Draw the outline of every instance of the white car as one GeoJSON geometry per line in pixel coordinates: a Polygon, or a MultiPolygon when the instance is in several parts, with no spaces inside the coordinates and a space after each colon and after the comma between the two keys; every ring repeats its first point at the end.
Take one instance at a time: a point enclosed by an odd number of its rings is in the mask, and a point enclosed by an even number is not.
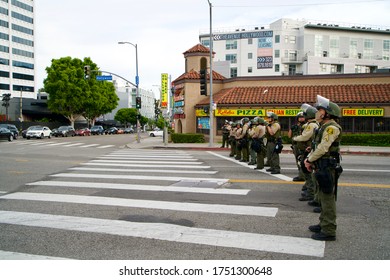
{"type": "Polygon", "coordinates": [[[29,128],[26,134],[26,138],[28,139],[33,138],[40,138],[42,139],[46,137],[51,138],[51,134],[52,132],[48,127],[44,126],[36,126],[29,128]]]}
{"type": "Polygon", "coordinates": [[[151,131],[149,134],[149,136],[153,137],[160,136],[158,137],[163,137],[163,130],[153,130],[155,131],[151,131]]]}

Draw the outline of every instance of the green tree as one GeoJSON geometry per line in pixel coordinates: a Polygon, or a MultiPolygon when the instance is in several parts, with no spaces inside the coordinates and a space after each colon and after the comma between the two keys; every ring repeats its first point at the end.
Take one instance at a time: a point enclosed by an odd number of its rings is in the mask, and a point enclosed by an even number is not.
{"type": "Polygon", "coordinates": [[[137,109],[133,108],[121,108],[123,109],[119,109],[114,118],[117,122],[118,121],[127,126],[128,123],[133,124],[133,125],[137,123],[137,109]]]}
{"type": "Polygon", "coordinates": [[[49,94],[48,107],[52,112],[64,115],[70,122],[73,127],[75,119],[83,115],[89,122],[93,123],[96,118],[101,115],[110,112],[117,107],[119,99],[115,93],[115,89],[112,83],[96,81],[95,77],[99,72],[91,72],[90,79],[84,79],[84,66],[89,65],[91,70],[98,70],[97,65],[89,58],[84,58],[83,61],[77,58],[65,57],[58,59],[53,59],[51,66],[46,68],[47,77],[44,81],[44,90],[49,94]]]}

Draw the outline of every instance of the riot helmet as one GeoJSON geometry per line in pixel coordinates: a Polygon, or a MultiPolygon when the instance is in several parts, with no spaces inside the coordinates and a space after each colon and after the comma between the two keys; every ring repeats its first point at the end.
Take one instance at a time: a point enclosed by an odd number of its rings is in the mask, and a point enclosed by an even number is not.
{"type": "Polygon", "coordinates": [[[338,105],[332,102],[328,99],[319,95],[317,95],[317,102],[315,105],[317,109],[323,109],[330,115],[339,118],[341,117],[341,110],[338,105]]]}
{"type": "Polygon", "coordinates": [[[304,115],[306,119],[314,119],[315,117],[315,115],[318,110],[314,107],[306,103],[304,103],[303,105],[302,103],[301,110],[302,110],[304,115]]]}
{"type": "Polygon", "coordinates": [[[273,119],[274,120],[278,120],[278,115],[277,115],[273,112],[269,111],[271,112],[267,112],[267,115],[268,117],[273,119]]]}

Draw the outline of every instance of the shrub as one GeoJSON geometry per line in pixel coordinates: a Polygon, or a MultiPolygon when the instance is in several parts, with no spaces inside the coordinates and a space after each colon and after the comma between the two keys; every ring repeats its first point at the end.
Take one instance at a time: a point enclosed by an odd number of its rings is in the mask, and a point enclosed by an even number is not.
{"type": "Polygon", "coordinates": [[[204,135],[202,134],[189,134],[191,133],[186,134],[172,133],[171,136],[172,142],[175,143],[203,143],[205,142],[204,135]]]}

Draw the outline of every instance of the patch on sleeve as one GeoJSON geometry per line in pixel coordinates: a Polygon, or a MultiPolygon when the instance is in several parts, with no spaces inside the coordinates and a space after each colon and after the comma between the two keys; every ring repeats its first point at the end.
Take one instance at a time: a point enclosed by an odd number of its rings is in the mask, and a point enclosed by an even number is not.
{"type": "Polygon", "coordinates": [[[326,130],[327,134],[332,135],[334,134],[334,129],[332,127],[328,127],[326,130]]]}

